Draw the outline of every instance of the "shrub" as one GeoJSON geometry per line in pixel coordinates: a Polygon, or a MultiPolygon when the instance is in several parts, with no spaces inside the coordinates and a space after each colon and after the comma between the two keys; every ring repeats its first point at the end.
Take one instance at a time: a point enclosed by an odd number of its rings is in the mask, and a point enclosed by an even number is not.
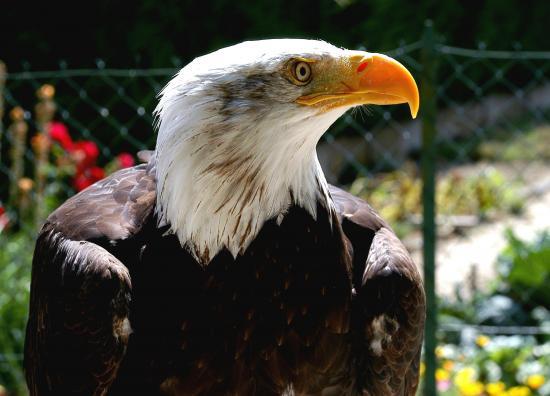
{"type": "Polygon", "coordinates": [[[436,377],[439,390],[445,395],[469,395],[473,396],[492,395],[510,396],[517,395],[550,395],[550,385],[548,374],[550,363],[550,294],[546,285],[550,280],[550,232],[543,232],[532,242],[524,242],[511,232],[507,231],[508,244],[497,260],[498,275],[493,285],[484,292],[480,292],[469,301],[440,302],[440,320],[442,324],[461,328],[458,333],[449,332],[442,337],[440,346],[435,350],[440,362],[436,377]],[[513,331],[519,334],[507,335],[506,329],[500,326],[527,326],[524,336],[519,329],[513,331]],[[478,326],[492,326],[493,336],[488,336],[481,333],[478,326]]]}
{"type": "Polygon", "coordinates": [[[34,240],[28,233],[22,232],[8,236],[0,233],[0,291],[0,330],[0,378],[0,385],[15,394],[24,394],[26,388],[22,369],[23,347],[29,300],[29,292],[30,272],[34,240]]]}

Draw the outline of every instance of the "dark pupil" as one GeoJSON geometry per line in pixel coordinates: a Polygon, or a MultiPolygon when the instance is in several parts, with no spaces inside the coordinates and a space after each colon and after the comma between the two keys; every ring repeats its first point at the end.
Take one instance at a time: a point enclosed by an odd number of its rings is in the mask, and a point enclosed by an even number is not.
{"type": "Polygon", "coordinates": [[[306,74],[306,70],[304,66],[301,66],[299,69],[299,73],[301,77],[304,77],[306,74]]]}

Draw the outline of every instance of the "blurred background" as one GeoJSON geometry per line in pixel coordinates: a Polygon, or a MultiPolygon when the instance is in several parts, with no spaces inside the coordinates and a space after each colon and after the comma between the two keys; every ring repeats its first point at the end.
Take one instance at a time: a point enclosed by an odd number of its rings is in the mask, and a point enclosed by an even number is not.
{"type": "Polygon", "coordinates": [[[419,82],[422,103],[418,120],[411,121],[405,106],[373,107],[348,113],[332,127],[319,144],[318,154],[328,180],[368,200],[392,225],[423,270],[429,302],[421,395],[550,395],[550,215],[550,41],[547,37],[550,2],[509,0],[464,1],[332,0],[207,1],[141,0],[130,2],[98,0],[64,5],[18,1],[2,7],[0,43],[0,299],[0,395],[26,395],[22,367],[22,349],[28,304],[31,261],[35,235],[46,215],[68,197],[117,169],[135,164],[139,149],[153,149],[155,140],[151,115],[158,92],[176,71],[198,55],[248,39],[280,37],[319,38],[343,47],[387,53],[404,63],[419,82]]]}

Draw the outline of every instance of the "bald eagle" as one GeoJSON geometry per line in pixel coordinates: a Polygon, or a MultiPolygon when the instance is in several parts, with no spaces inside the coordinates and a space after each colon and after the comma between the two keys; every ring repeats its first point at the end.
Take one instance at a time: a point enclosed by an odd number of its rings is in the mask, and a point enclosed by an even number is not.
{"type": "Polygon", "coordinates": [[[30,310],[25,343],[25,366],[30,395],[413,395],[417,387],[425,310],[425,298],[421,278],[407,251],[391,229],[367,203],[327,183],[316,155],[316,143],[331,124],[349,109],[360,104],[408,104],[414,118],[419,106],[418,89],[411,75],[401,64],[385,55],[341,49],[322,41],[289,39],[246,42],[199,57],[182,69],[163,89],[156,112],[157,144],[147,163],[121,170],[70,198],[49,216],[37,239],[33,260],[30,310]]]}

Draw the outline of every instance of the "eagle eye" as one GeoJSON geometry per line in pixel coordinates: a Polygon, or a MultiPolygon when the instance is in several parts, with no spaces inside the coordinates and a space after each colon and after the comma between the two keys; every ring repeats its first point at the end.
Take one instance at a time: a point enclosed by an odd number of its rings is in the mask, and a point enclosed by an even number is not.
{"type": "Polygon", "coordinates": [[[311,65],[307,62],[302,60],[296,60],[290,64],[290,73],[292,78],[292,82],[298,85],[305,85],[311,81],[312,75],[311,65]]]}

